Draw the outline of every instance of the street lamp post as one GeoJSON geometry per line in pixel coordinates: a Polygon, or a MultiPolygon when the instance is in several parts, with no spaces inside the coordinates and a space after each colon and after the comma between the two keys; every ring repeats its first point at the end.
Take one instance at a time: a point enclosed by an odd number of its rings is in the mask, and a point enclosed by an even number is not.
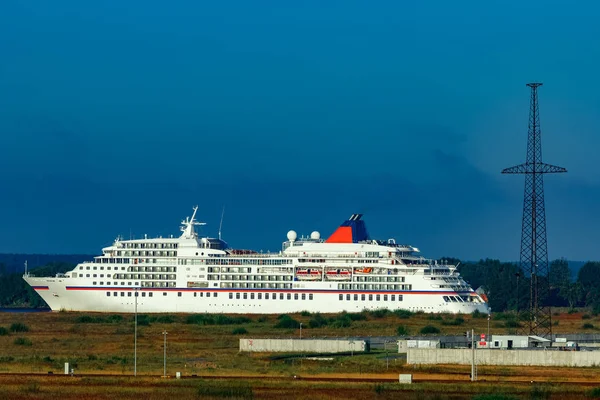
{"type": "Polygon", "coordinates": [[[490,347],[489,342],[490,344],[490,324],[491,312],[491,308],[488,307],[487,327],[487,335],[486,337],[488,346],[487,344],[488,349],[490,347]]]}
{"type": "Polygon", "coordinates": [[[166,338],[168,333],[165,329],[162,333],[164,336],[164,358],[163,373],[163,377],[166,377],[166,338]]]}
{"type": "Polygon", "coordinates": [[[388,345],[387,347],[388,341],[386,340],[384,344],[385,349],[386,353],[386,370],[389,370],[389,364],[388,349],[388,345]]]}
{"type": "Polygon", "coordinates": [[[299,334],[301,340],[302,338],[302,324],[301,322],[299,327],[300,329],[299,334]]]}
{"type": "Polygon", "coordinates": [[[134,328],[134,376],[137,376],[137,320],[138,296],[138,292],[139,288],[134,288],[135,306],[134,328]]]}

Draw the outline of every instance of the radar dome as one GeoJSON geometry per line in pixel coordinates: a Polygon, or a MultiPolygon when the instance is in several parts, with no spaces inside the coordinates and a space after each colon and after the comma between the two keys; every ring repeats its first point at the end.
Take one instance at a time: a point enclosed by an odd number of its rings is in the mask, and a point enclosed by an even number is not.
{"type": "Polygon", "coordinates": [[[317,231],[313,231],[310,236],[311,238],[311,239],[315,240],[319,240],[320,238],[320,233],[317,231]]]}
{"type": "Polygon", "coordinates": [[[289,241],[295,241],[297,238],[297,234],[294,230],[290,230],[287,234],[287,237],[289,241]]]}

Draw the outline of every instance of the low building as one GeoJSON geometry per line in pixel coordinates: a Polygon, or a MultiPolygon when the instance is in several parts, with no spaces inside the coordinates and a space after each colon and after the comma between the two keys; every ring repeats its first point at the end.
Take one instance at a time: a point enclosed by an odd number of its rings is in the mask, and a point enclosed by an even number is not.
{"type": "Polygon", "coordinates": [[[288,352],[293,353],[297,352],[312,353],[340,353],[363,352],[370,352],[370,347],[369,342],[364,340],[344,339],[340,340],[332,339],[240,339],[239,344],[239,352],[288,352]]]}
{"type": "Polygon", "coordinates": [[[542,337],[531,335],[491,335],[491,339],[488,346],[484,346],[493,349],[511,349],[539,347],[548,347],[552,345],[551,340],[542,337]]]}

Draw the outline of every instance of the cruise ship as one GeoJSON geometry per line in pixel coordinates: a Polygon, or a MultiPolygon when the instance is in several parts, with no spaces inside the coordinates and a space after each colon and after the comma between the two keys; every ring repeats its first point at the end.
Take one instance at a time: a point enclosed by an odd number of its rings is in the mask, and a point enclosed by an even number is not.
{"type": "Polygon", "coordinates": [[[317,231],[299,238],[295,231],[289,231],[280,252],[268,253],[231,249],[221,237],[213,238],[199,235],[194,227],[206,224],[196,221],[197,206],[192,216],[183,220],[179,237],[124,240],[118,238],[92,261],[80,263],[72,271],[52,277],[36,277],[25,272],[24,279],[44,300],[53,311],[64,311],[170,313],[232,313],[255,314],[291,313],[304,311],[325,313],[350,312],[378,309],[460,313],[488,312],[488,304],[461,277],[455,265],[425,259],[414,246],[397,244],[394,239],[378,240],[370,238],[361,214],[355,214],[345,221],[324,241],[317,231]]]}

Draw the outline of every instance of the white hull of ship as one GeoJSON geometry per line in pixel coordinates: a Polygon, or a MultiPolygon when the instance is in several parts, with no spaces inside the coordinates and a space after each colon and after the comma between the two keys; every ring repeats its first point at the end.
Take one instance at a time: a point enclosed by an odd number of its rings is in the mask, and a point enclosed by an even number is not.
{"type": "Polygon", "coordinates": [[[124,313],[135,313],[137,291],[137,312],[142,313],[216,313],[239,314],[273,314],[292,313],[304,311],[325,313],[358,312],[364,310],[387,309],[392,310],[401,309],[431,313],[445,312],[456,313],[488,312],[487,303],[477,302],[443,302],[443,296],[473,296],[472,292],[459,293],[447,291],[349,291],[330,289],[279,289],[275,290],[253,289],[190,289],[186,288],[152,289],[142,289],[136,290],[130,287],[88,287],[66,286],[64,280],[55,278],[44,278],[26,277],[27,281],[46,302],[53,311],[105,312],[124,313]],[[358,300],[354,300],[354,294],[358,294],[358,300]],[[396,301],[390,300],[393,294],[396,301]],[[368,300],[371,294],[374,300],[368,300]],[[349,293],[351,300],[346,300],[349,293]],[[366,300],[361,300],[364,293],[366,300]],[[402,294],[402,301],[397,300],[402,294]]]}

